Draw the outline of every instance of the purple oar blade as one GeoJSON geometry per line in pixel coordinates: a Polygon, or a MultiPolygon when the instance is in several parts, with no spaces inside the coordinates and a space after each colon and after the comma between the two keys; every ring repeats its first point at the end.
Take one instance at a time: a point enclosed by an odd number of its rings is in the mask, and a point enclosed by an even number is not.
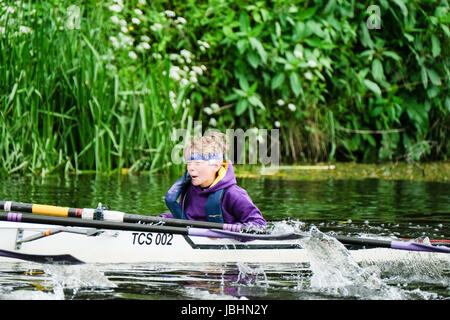
{"type": "Polygon", "coordinates": [[[391,244],[391,248],[396,249],[415,251],[436,252],[450,253],[450,248],[434,246],[422,243],[413,242],[399,241],[392,241],[391,244]]]}

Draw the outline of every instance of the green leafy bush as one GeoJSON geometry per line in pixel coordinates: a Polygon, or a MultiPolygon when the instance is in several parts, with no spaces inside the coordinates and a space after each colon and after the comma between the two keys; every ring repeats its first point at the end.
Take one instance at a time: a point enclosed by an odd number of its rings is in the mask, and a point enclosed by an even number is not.
{"type": "Polygon", "coordinates": [[[154,171],[171,168],[171,150],[178,141],[171,140],[172,129],[192,128],[194,120],[202,120],[204,125],[224,131],[228,128],[279,128],[281,133],[281,162],[352,160],[371,162],[383,160],[447,160],[449,150],[449,17],[447,1],[321,1],[251,1],[229,2],[219,0],[203,1],[116,1],[105,2],[57,1],[0,3],[0,170],[6,173],[19,172],[45,173],[56,170],[74,171],[85,170],[109,171],[119,168],[154,171]],[[74,28],[69,7],[79,8],[80,19],[74,28]],[[374,4],[379,11],[378,15],[367,9],[374,4]]]}

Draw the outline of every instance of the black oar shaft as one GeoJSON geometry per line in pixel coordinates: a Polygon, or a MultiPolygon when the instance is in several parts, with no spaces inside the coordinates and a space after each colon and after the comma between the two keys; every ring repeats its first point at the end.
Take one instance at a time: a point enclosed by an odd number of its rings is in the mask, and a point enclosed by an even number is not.
{"type": "Polygon", "coordinates": [[[358,238],[343,236],[332,236],[334,237],[339,241],[345,244],[354,245],[364,246],[377,247],[383,247],[390,248],[391,246],[391,241],[372,239],[362,238],[358,238]]]}
{"type": "Polygon", "coordinates": [[[222,229],[225,224],[211,222],[201,221],[185,220],[179,219],[167,218],[155,216],[150,216],[134,214],[125,214],[123,220],[124,222],[133,223],[143,222],[144,223],[161,223],[167,226],[184,227],[188,227],[188,226],[204,228],[211,229],[222,229]]]}

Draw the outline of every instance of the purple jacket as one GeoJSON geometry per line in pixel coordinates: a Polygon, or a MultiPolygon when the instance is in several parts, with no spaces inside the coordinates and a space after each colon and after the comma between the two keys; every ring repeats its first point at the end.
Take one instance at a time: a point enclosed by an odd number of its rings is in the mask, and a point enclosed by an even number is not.
{"type": "MultiPolygon", "coordinates": [[[[226,188],[223,194],[222,201],[222,209],[224,222],[231,224],[239,224],[261,226],[266,226],[266,222],[258,208],[254,204],[246,191],[242,188],[238,186],[236,180],[232,164],[229,159],[226,167],[226,174],[215,184],[212,187],[204,189],[199,186],[190,185],[185,193],[181,194],[179,202],[188,220],[207,221],[207,217],[205,207],[206,202],[210,193],[222,189],[226,188]]],[[[173,218],[172,213],[164,213],[160,216],[173,218]]]]}

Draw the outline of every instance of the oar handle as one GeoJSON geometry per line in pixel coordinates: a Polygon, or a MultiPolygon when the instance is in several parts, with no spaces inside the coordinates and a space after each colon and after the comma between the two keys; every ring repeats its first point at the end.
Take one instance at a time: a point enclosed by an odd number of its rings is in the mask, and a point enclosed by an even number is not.
{"type": "Polygon", "coordinates": [[[64,217],[81,215],[81,209],[77,209],[73,208],[57,206],[45,205],[25,203],[8,201],[0,201],[0,210],[9,211],[14,211],[30,213],[38,214],[42,214],[56,216],[66,216],[64,217]]]}

